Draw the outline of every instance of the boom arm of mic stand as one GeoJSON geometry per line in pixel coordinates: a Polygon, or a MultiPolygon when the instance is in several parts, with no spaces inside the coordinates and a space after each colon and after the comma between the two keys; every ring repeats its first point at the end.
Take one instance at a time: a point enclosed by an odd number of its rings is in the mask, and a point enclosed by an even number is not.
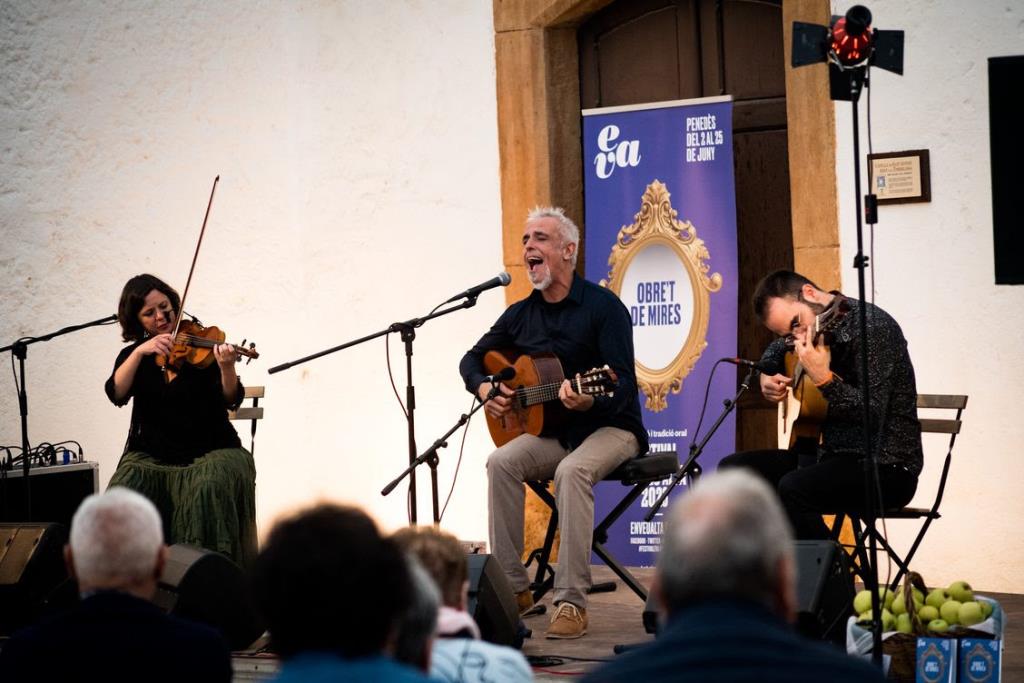
{"type": "Polygon", "coordinates": [[[406,321],[393,323],[384,329],[337,346],[326,349],[307,356],[283,363],[272,367],[267,370],[268,374],[275,374],[279,372],[309,361],[380,337],[395,332],[406,334],[410,331],[420,327],[426,322],[433,319],[456,311],[473,307],[477,302],[477,297],[469,297],[458,305],[449,307],[432,313],[426,316],[412,319],[406,321]]]}
{"type": "MultiPolygon", "coordinates": [[[[475,405],[469,413],[461,415],[458,421],[443,435],[439,438],[422,454],[416,457],[405,470],[381,490],[381,496],[388,496],[399,483],[417,467],[425,462],[436,460],[438,451],[442,448],[447,446],[447,439],[468,422],[470,418],[488,402],[496,396],[498,391],[498,384],[494,384],[484,401],[475,405]]],[[[430,466],[435,466],[436,462],[430,466]]]]}
{"type": "Polygon", "coordinates": [[[752,367],[743,380],[733,400],[725,400],[724,409],[699,444],[695,442],[691,444],[688,457],[684,464],[678,469],[670,483],[655,502],[649,512],[644,519],[648,522],[652,520],[664,503],[670,493],[691,470],[699,472],[700,468],[696,461],[706,445],[728,415],[734,410],[739,399],[749,388],[754,378],[759,371],[756,367],[752,367]]]}

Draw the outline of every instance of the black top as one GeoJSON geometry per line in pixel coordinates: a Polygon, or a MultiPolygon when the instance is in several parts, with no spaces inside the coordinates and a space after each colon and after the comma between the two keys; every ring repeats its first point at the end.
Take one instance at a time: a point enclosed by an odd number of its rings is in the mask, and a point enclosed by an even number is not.
{"type": "MultiPolygon", "coordinates": [[[[236,388],[235,400],[230,406],[224,401],[219,366],[214,362],[204,370],[185,364],[172,382],[167,383],[153,356],[147,356],[141,360],[129,393],[120,401],[115,400],[113,371],[105,385],[106,395],[115,405],[124,406],[134,396],[131,422],[125,450],[144,452],[170,464],[187,464],[215,449],[240,447],[241,443],[227,416],[227,409],[236,409],[244,398],[244,390],[240,380],[236,388]]],[[[120,350],[114,365],[115,371],[142,342],[137,342],[120,350]]]]}
{"type": "Polygon", "coordinates": [[[635,681],[655,683],[663,681],[713,683],[882,683],[885,679],[881,672],[866,661],[848,655],[833,646],[804,639],[781,619],[756,603],[723,599],[698,603],[684,609],[673,616],[655,641],[620,656],[583,678],[584,683],[635,681]]]}
{"type": "MultiPolygon", "coordinates": [[[[920,423],[917,416],[915,375],[901,327],[890,315],[873,304],[867,303],[868,363],[871,426],[878,463],[901,465],[917,476],[923,464],[920,423]]],[[[860,301],[848,298],[851,309],[832,331],[830,368],[834,375],[834,380],[820,389],[828,403],[827,417],[822,427],[821,453],[825,455],[863,452],[862,399],[860,376],[860,301]]],[[[761,359],[767,372],[784,372],[785,343],[780,337],[768,346],[761,359]]]]}
{"type": "Polygon", "coordinates": [[[0,679],[6,683],[86,680],[107,681],[230,682],[232,675],[229,648],[221,635],[209,627],[167,615],[151,603],[128,594],[112,591],[100,591],[84,599],[68,612],[17,633],[0,650],[0,679]]]}
{"type": "Polygon", "coordinates": [[[559,302],[547,303],[539,290],[512,305],[503,313],[492,327],[462,359],[459,368],[467,389],[475,395],[484,378],[483,357],[487,351],[512,349],[525,354],[549,352],[557,356],[568,378],[606,364],[619,376],[613,396],[594,396],[594,405],[586,412],[572,411],[558,438],[568,448],[573,449],[600,427],[609,426],[627,430],[636,436],[642,455],[648,450],[647,435],[642,423],[636,379],[631,319],[627,309],[613,292],[585,280],[574,274],[569,294],[559,302]]]}

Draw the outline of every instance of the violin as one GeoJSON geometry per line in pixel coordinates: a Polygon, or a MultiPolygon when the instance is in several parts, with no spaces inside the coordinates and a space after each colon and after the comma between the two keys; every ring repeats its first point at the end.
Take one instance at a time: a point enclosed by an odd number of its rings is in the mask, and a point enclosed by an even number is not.
{"type": "MultiPolygon", "coordinates": [[[[169,356],[157,355],[156,364],[162,368],[170,367],[178,370],[186,364],[202,369],[210,366],[215,360],[213,349],[216,345],[225,343],[226,334],[216,326],[205,327],[195,321],[184,320],[179,325],[171,352],[169,356]]],[[[247,358],[247,363],[260,357],[255,347],[255,343],[251,343],[246,348],[244,339],[241,345],[234,345],[236,353],[247,358]]]]}
{"type": "MultiPolygon", "coordinates": [[[[174,344],[169,356],[156,355],[156,363],[163,370],[165,379],[169,383],[175,379],[177,370],[186,364],[199,368],[209,367],[215,359],[213,351],[214,347],[225,342],[226,336],[224,332],[215,326],[205,327],[196,321],[183,320],[178,314],[173,335],[174,344]]],[[[219,180],[219,174],[214,180],[206,211],[184,291],[181,297],[179,310],[183,311],[216,190],[219,180]]],[[[236,353],[248,358],[247,363],[259,356],[253,342],[246,349],[244,339],[241,345],[235,345],[236,353]]]]}

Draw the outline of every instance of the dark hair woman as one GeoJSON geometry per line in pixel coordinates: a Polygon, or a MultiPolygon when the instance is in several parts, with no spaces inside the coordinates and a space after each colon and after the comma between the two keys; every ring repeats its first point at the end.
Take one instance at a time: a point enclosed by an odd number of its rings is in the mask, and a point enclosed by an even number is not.
{"type": "Polygon", "coordinates": [[[105,388],[108,398],[120,408],[133,398],[132,418],[124,453],[110,483],[139,491],[155,503],[162,516],[166,543],[188,543],[223,553],[244,567],[252,561],[256,548],[255,503],[255,465],[251,454],[242,446],[226,412],[239,406],[245,393],[235,370],[237,355],[231,344],[217,345],[213,351],[216,361],[204,369],[184,364],[170,383],[155,361],[157,355],[169,355],[173,346],[172,337],[180,307],[180,298],[175,290],[154,275],[144,274],[129,279],[122,292],[117,312],[124,340],[132,343],[120,350],[105,388]]]}

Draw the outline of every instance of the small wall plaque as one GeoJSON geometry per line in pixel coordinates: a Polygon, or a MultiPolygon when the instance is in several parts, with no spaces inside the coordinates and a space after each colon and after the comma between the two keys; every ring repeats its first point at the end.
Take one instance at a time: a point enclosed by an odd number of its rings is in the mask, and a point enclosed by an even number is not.
{"type": "Polygon", "coordinates": [[[877,196],[879,205],[918,202],[931,202],[929,150],[909,150],[908,151],[872,154],[868,156],[871,191],[877,196]]]}

